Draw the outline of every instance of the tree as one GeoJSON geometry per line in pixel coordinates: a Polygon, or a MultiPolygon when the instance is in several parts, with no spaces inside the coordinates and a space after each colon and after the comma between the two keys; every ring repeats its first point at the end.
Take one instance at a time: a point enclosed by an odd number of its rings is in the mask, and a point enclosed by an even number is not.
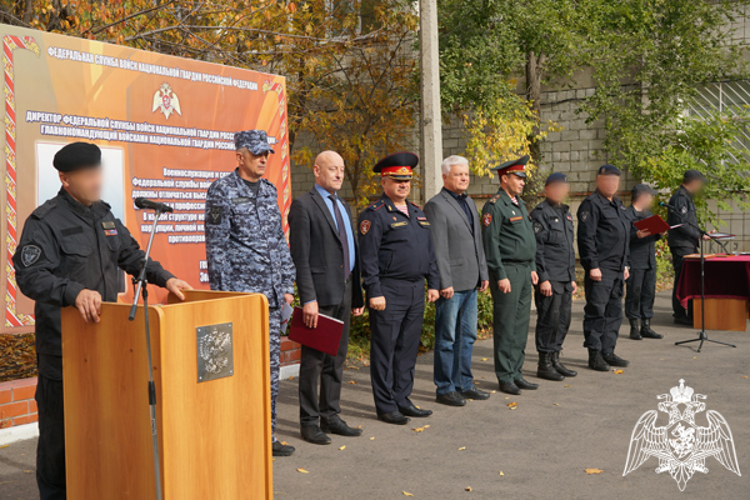
{"type": "Polygon", "coordinates": [[[341,153],[347,165],[346,177],[358,201],[363,203],[374,190],[371,168],[381,154],[403,147],[411,136],[416,112],[413,73],[416,65],[410,50],[416,31],[417,19],[408,0],[356,0],[352,1],[308,0],[299,2],[276,0],[167,0],[156,2],[146,0],[72,1],[50,0],[18,0],[0,6],[0,21],[148,50],[284,75],[287,79],[290,145],[295,161],[310,164],[313,152],[305,148],[294,149],[295,139],[305,131],[323,148],[335,149],[341,153]]]}
{"type": "Polygon", "coordinates": [[[742,109],[711,113],[700,119],[685,119],[683,115],[698,94],[700,88],[709,83],[740,76],[746,70],[740,47],[732,38],[733,34],[725,26],[748,1],[645,0],[623,0],[607,3],[598,22],[600,29],[591,35],[599,55],[591,60],[597,85],[596,93],[584,102],[582,110],[589,114],[589,120],[603,119],[607,134],[604,145],[611,158],[629,170],[636,179],[654,183],[660,188],[675,189],[684,168],[708,169],[711,180],[709,195],[715,194],[721,205],[729,198],[743,199],[743,190],[750,188],[747,175],[747,154],[728,155],[734,138],[747,124],[747,113],[742,109]]]}

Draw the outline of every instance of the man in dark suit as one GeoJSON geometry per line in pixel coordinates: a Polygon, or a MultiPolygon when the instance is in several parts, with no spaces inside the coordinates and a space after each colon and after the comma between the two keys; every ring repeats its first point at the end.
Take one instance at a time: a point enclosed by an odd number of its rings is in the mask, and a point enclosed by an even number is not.
{"type": "Polygon", "coordinates": [[[299,388],[301,435],[306,441],[316,444],[329,444],[331,440],[326,433],[347,436],[359,436],[362,431],[349,426],[339,417],[343,367],[347,356],[350,318],[362,314],[364,305],[360,279],[358,251],[349,206],[335,194],[341,188],[344,177],[344,161],[340,155],[330,150],[319,154],[313,167],[316,183],[314,187],[293,202],[289,215],[291,253],[296,269],[298,291],[303,308],[304,324],[310,328],[316,328],[319,314],[334,317],[345,323],[336,357],[302,345],[299,388]],[[321,386],[318,393],[318,380],[321,386]]]}
{"type": "Polygon", "coordinates": [[[436,401],[451,406],[465,406],[466,399],[485,400],[491,395],[474,387],[471,363],[473,346],[477,338],[477,289],[483,293],[489,286],[489,279],[482,241],[479,214],[473,200],[464,193],[469,186],[470,174],[467,160],[460,156],[450,156],[442,162],[443,189],[425,204],[424,211],[428,218],[440,276],[440,297],[436,303],[435,332],[434,379],[436,386],[436,401]]]}

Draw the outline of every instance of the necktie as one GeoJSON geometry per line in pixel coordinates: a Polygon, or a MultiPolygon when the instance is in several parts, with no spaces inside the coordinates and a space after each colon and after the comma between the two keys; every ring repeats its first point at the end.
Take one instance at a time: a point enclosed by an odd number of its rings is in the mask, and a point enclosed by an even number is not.
{"type": "Polygon", "coordinates": [[[335,195],[329,195],[329,199],[332,201],[335,218],[339,236],[343,248],[344,270],[344,278],[346,281],[349,277],[351,270],[349,250],[349,245],[346,230],[344,225],[344,221],[339,209],[337,199],[335,195]]]}

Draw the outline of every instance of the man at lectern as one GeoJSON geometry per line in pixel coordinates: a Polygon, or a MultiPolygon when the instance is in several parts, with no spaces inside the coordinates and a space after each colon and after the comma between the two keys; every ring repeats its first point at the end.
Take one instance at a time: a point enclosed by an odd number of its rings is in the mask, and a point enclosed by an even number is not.
{"type": "MultiPolygon", "coordinates": [[[[58,170],[62,186],[59,194],[36,209],[27,220],[13,260],[18,286],[24,294],[35,300],[35,329],[39,374],[36,396],[40,432],[37,454],[37,479],[41,500],[60,500],[66,498],[64,422],[61,341],[61,307],[75,306],[87,322],[99,322],[102,301],[117,301],[118,267],[135,277],[139,272],[145,255],[126,227],[112,213],[108,204],[100,200],[102,183],[101,152],[97,145],[76,141],[65,146],[54,156],[53,165],[58,170]]],[[[185,299],[180,290],[191,289],[189,284],[176,278],[157,262],[151,260],[147,267],[147,281],[166,288],[180,298],[185,299]]]]}
{"type": "Polygon", "coordinates": [[[274,152],[268,143],[266,132],[260,129],[235,133],[237,168],[231,173],[213,182],[208,190],[205,208],[205,230],[209,280],[211,289],[216,290],[265,294],[269,303],[273,456],[290,456],[295,451],[293,447],[276,440],[276,399],[279,391],[281,318],[284,302],[291,304],[294,298],[295,269],[282,226],[276,187],[263,176],[266,170],[269,154],[274,152]]]}

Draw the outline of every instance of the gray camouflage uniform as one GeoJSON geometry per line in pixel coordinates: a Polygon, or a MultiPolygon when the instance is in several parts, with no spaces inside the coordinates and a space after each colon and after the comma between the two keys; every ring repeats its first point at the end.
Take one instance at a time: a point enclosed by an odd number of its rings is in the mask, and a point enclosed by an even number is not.
{"type": "Polygon", "coordinates": [[[261,179],[257,195],[246,185],[237,170],[213,182],[208,190],[205,209],[206,247],[210,288],[214,290],[261,293],[267,297],[269,302],[269,315],[272,415],[272,429],[275,441],[276,415],[276,399],[279,391],[281,310],[284,303],[284,294],[294,294],[295,269],[282,226],[276,187],[266,179],[261,179]]]}

